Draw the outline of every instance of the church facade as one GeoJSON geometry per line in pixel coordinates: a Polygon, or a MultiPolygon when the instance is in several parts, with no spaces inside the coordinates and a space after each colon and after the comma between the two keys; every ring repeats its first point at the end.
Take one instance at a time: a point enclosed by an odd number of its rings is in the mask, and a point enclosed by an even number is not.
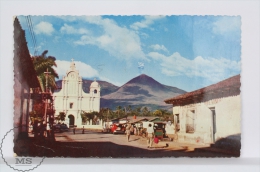
{"type": "Polygon", "coordinates": [[[81,115],[82,112],[99,112],[100,110],[100,87],[99,83],[95,81],[91,83],[89,93],[85,93],[82,88],[82,78],[79,74],[78,70],[76,70],[75,64],[73,60],[72,58],[72,61],[70,65],[70,69],[67,71],[66,76],[63,77],[62,82],[62,88],[60,91],[56,92],[53,93],[55,113],[55,116],[59,116],[60,112],[64,112],[66,116],[65,118],[65,122],[63,122],[69,126],[77,125],[77,127],[83,127],[83,125],[81,115]]]}

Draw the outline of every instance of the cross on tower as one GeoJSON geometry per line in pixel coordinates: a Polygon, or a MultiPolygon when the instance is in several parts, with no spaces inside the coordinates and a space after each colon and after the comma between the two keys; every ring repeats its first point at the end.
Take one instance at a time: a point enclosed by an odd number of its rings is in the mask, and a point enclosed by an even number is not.
{"type": "Polygon", "coordinates": [[[74,61],[73,57],[72,60],[71,58],[72,62],[74,61]]]}

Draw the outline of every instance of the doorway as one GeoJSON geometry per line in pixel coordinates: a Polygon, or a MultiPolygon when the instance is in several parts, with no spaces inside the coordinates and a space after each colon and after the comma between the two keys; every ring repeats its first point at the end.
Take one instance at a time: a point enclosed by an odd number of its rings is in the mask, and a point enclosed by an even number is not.
{"type": "Polygon", "coordinates": [[[216,126],[216,115],[215,108],[210,108],[212,116],[212,137],[213,135],[212,139],[214,144],[216,140],[215,139],[215,135],[217,131],[216,126]]]}
{"type": "Polygon", "coordinates": [[[69,120],[69,127],[74,127],[75,123],[75,119],[73,115],[70,115],[68,116],[69,120]]]}

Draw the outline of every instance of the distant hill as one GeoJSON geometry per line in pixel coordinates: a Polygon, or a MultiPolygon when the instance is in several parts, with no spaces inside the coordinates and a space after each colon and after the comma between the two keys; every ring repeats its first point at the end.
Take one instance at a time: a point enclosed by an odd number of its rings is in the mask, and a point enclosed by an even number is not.
{"type": "MultiPolygon", "coordinates": [[[[103,96],[111,93],[117,90],[119,87],[112,84],[108,82],[104,81],[98,81],[98,80],[96,81],[100,84],[101,88],[101,96],[103,96]]],[[[83,79],[83,85],[82,83],[83,90],[85,93],[89,93],[90,88],[90,84],[94,81],[90,80],[83,79]]],[[[61,89],[62,87],[62,80],[60,80],[56,81],[56,83],[57,87],[61,89]]]]}
{"type": "MultiPolygon", "coordinates": [[[[162,84],[150,77],[144,74],[142,74],[132,79],[122,86],[120,87],[114,85],[108,82],[104,81],[97,81],[101,87],[101,109],[106,107],[110,108],[114,110],[118,106],[122,106],[122,107],[130,105],[133,107],[138,107],[136,106],[142,107],[146,106],[151,110],[153,110],[161,108],[165,109],[170,110],[172,106],[165,103],[164,100],[170,98],[174,97],[178,95],[186,93],[185,91],[180,89],[176,87],[167,86],[162,84]]],[[[89,93],[90,85],[93,81],[89,80],[83,79],[83,88],[84,92],[89,93]]],[[[60,80],[56,82],[58,88],[62,88],[62,81],[60,80]]]]}
{"type": "Polygon", "coordinates": [[[146,106],[150,108],[150,110],[158,109],[159,108],[169,109],[173,106],[165,104],[164,101],[165,99],[173,97],[181,94],[186,93],[185,91],[175,87],[167,86],[162,84],[150,77],[144,74],[142,74],[132,79],[122,86],[117,89],[116,91],[106,95],[102,96],[101,101],[101,107],[108,107],[114,110],[116,106],[126,106],[131,105],[132,107],[139,106],[146,106]]]}

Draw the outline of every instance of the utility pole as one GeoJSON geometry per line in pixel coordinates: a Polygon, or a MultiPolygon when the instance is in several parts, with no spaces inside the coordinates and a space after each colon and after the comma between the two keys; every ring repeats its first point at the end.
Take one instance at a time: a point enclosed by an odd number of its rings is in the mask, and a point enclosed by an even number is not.
{"type": "Polygon", "coordinates": [[[46,91],[44,92],[47,92],[48,84],[48,78],[49,74],[50,74],[52,73],[48,71],[48,67],[47,69],[47,72],[44,72],[46,80],[46,91]]]}
{"type": "Polygon", "coordinates": [[[45,112],[44,119],[47,125],[47,105],[48,101],[47,103],[48,99],[47,101],[47,96],[46,92],[47,94],[48,84],[48,77],[50,73],[51,75],[51,72],[48,72],[48,68],[47,67],[47,72],[44,72],[46,80],[46,84],[45,93],[46,94],[45,101],[45,112]]]}

